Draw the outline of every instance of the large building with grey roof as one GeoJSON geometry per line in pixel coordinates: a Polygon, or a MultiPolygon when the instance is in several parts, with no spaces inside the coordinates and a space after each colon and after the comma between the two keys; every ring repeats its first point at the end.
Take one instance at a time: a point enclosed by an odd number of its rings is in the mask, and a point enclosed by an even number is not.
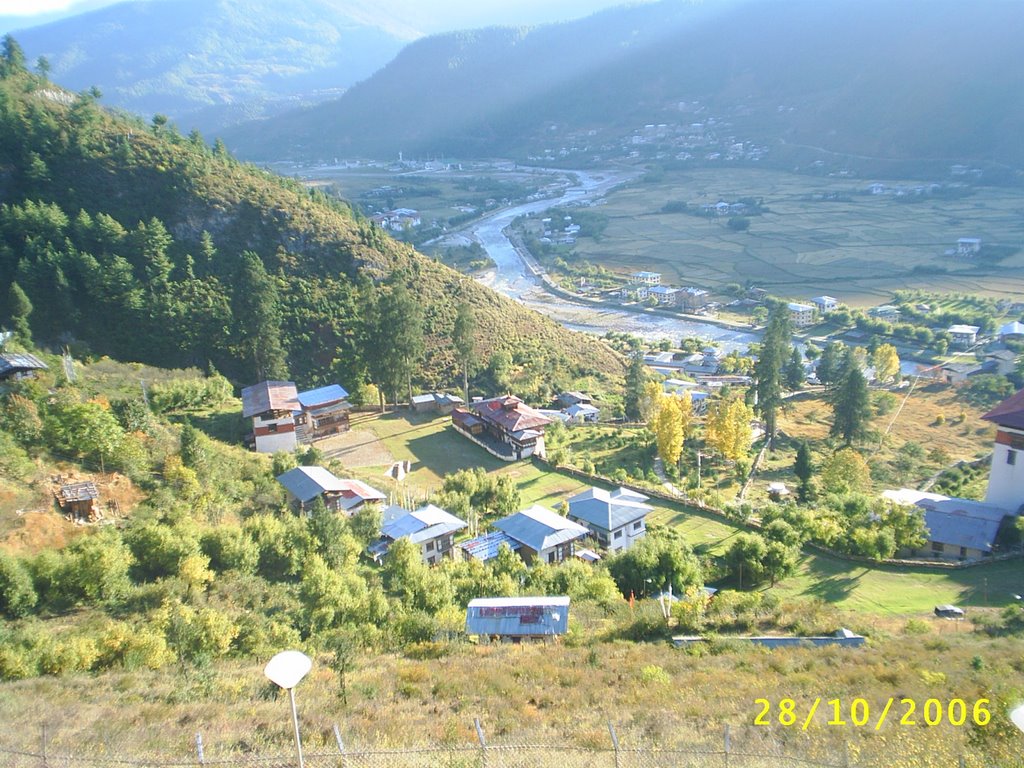
{"type": "Polygon", "coordinates": [[[568,499],[568,518],[587,527],[602,546],[614,552],[627,549],[646,534],[645,517],[654,509],[645,503],[650,497],[621,487],[613,491],[596,488],[591,488],[568,499]]]}
{"type": "Polygon", "coordinates": [[[390,519],[382,525],[380,540],[370,547],[370,553],[377,560],[381,559],[393,543],[405,537],[419,548],[424,562],[429,565],[435,564],[447,557],[451,557],[454,547],[454,535],[467,527],[467,523],[433,504],[429,504],[419,509],[399,515],[391,514],[390,519]]]}
{"type": "Polygon", "coordinates": [[[359,480],[338,478],[327,469],[317,466],[301,466],[292,469],[277,477],[277,481],[286,489],[292,504],[298,512],[307,512],[318,498],[322,498],[327,509],[353,515],[368,503],[380,503],[386,500],[385,494],[359,480]]]}
{"type": "Polygon", "coordinates": [[[555,563],[572,558],[575,552],[575,543],[591,533],[587,528],[539,505],[535,505],[495,522],[494,527],[520,544],[519,554],[528,565],[537,562],[555,563]]]}

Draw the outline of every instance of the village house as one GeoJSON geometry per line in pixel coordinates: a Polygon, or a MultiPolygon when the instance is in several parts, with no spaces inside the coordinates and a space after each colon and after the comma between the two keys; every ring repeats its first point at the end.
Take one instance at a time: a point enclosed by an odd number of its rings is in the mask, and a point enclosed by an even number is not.
{"type": "Polygon", "coordinates": [[[347,399],[349,394],[339,385],[329,385],[321,388],[298,393],[296,398],[301,409],[295,416],[296,434],[297,441],[301,444],[306,444],[349,430],[349,413],[351,406],[347,399]]]}
{"type": "Polygon", "coordinates": [[[630,284],[622,288],[619,292],[622,299],[632,299],[638,301],[643,301],[647,299],[649,294],[649,286],[641,284],[630,284]]]}
{"type": "Polygon", "coordinates": [[[890,305],[882,305],[877,307],[869,308],[868,315],[887,322],[894,323],[899,321],[902,313],[896,306],[890,305]]]}
{"type": "Polygon", "coordinates": [[[242,389],[243,417],[253,419],[251,440],[257,452],[272,453],[279,451],[293,452],[300,444],[306,444],[348,430],[350,405],[347,392],[337,384],[299,393],[294,383],[285,381],[266,381],[242,389]]]}
{"type": "Polygon", "coordinates": [[[982,240],[979,238],[972,238],[964,237],[958,239],[956,252],[958,256],[967,257],[977,256],[981,252],[982,240]]]}
{"type": "Polygon", "coordinates": [[[947,331],[951,338],[953,346],[965,349],[974,346],[977,342],[977,338],[980,328],[976,326],[961,324],[957,324],[949,327],[947,331]]]}
{"type": "Polygon", "coordinates": [[[544,455],[544,430],[552,421],[511,394],[474,402],[467,409],[457,408],[452,412],[452,424],[457,431],[482,446],[494,455],[507,461],[522,459],[534,454],[544,455]]]}
{"type": "Polygon", "coordinates": [[[566,596],[549,597],[515,597],[477,598],[468,602],[466,620],[466,634],[471,635],[498,638],[508,638],[517,642],[525,638],[540,638],[564,635],[568,630],[568,615],[570,598],[566,596]]]}
{"type": "Polygon", "coordinates": [[[806,327],[812,325],[815,319],[815,307],[811,305],[791,302],[787,305],[793,325],[798,328],[806,327]]]}
{"type": "Polygon", "coordinates": [[[455,533],[467,527],[467,523],[433,504],[429,504],[417,510],[397,515],[391,514],[382,526],[380,540],[370,547],[370,552],[374,559],[379,561],[385,556],[392,543],[402,538],[406,538],[419,547],[422,559],[428,565],[433,565],[445,558],[452,557],[455,533]]]}
{"type": "Polygon", "coordinates": [[[429,393],[413,396],[411,400],[411,406],[413,411],[418,412],[439,412],[445,415],[449,414],[457,407],[463,406],[465,402],[462,397],[442,392],[433,392],[429,393]]]}
{"type": "Polygon", "coordinates": [[[997,429],[985,502],[1000,506],[1016,514],[1024,513],[1024,388],[986,413],[982,418],[996,425],[997,429]]]}
{"type": "Polygon", "coordinates": [[[978,375],[986,372],[985,368],[982,364],[975,362],[970,363],[950,363],[941,366],[940,370],[941,378],[943,382],[952,386],[958,387],[966,385],[970,377],[978,375]]]}
{"type": "Polygon", "coordinates": [[[295,414],[301,410],[297,397],[298,394],[294,383],[282,381],[267,381],[242,389],[243,417],[252,419],[253,435],[256,452],[273,453],[278,451],[293,452],[297,446],[295,414]]]}
{"type": "Polygon", "coordinates": [[[575,542],[591,534],[587,528],[539,505],[535,505],[495,522],[494,527],[519,543],[518,553],[527,564],[542,562],[553,564],[572,558],[575,553],[575,542]]]}
{"type": "Polygon", "coordinates": [[[317,498],[321,498],[328,510],[342,512],[350,516],[357,512],[369,503],[379,503],[386,500],[386,495],[357,479],[339,479],[325,468],[317,466],[300,466],[292,469],[277,477],[277,481],[288,491],[290,503],[297,512],[308,513],[317,498]]]}
{"type": "Polygon", "coordinates": [[[563,409],[568,408],[574,405],[582,404],[589,405],[593,403],[593,398],[585,393],[574,391],[560,393],[556,399],[563,409]]]}
{"type": "Polygon", "coordinates": [[[676,305],[676,296],[678,289],[661,285],[657,285],[648,289],[648,298],[653,297],[659,305],[676,305]]]}
{"type": "Polygon", "coordinates": [[[630,283],[649,286],[660,285],[662,277],[661,273],[646,271],[639,271],[630,274],[630,283]]]}
{"type": "Polygon", "coordinates": [[[569,422],[578,424],[585,423],[598,423],[600,416],[600,410],[593,404],[579,403],[569,407],[564,410],[569,422]]]}
{"type": "Polygon", "coordinates": [[[104,517],[100,505],[100,493],[94,481],[82,481],[80,482],[62,484],[56,494],[56,499],[64,514],[75,521],[96,522],[104,517]]]}
{"type": "Polygon", "coordinates": [[[49,367],[36,357],[28,353],[6,352],[0,352],[0,380],[11,379],[19,379],[31,376],[37,371],[45,370],[49,367]]]}
{"type": "Polygon", "coordinates": [[[590,530],[601,546],[615,552],[627,549],[646,534],[645,517],[654,509],[645,503],[649,497],[621,487],[611,492],[597,488],[591,488],[568,499],[568,518],[585,526],[590,530]]]}
{"type": "Polygon", "coordinates": [[[687,286],[678,290],[675,295],[677,306],[685,312],[691,313],[704,308],[708,304],[710,293],[706,290],[691,286],[687,286]]]}
{"type": "Polygon", "coordinates": [[[963,560],[980,559],[991,555],[1000,525],[1008,513],[1006,509],[991,504],[957,498],[911,489],[901,489],[897,491],[889,490],[883,492],[883,497],[898,504],[913,505],[923,510],[928,542],[923,550],[911,552],[912,557],[921,554],[939,558],[963,560]]]}
{"type": "Polygon", "coordinates": [[[811,298],[811,302],[820,314],[826,314],[834,310],[838,307],[838,300],[833,297],[825,295],[811,298]]]}
{"type": "Polygon", "coordinates": [[[1024,340],[1024,323],[1018,321],[1014,321],[1004,325],[1000,328],[998,333],[1000,341],[1017,341],[1024,340]]]}

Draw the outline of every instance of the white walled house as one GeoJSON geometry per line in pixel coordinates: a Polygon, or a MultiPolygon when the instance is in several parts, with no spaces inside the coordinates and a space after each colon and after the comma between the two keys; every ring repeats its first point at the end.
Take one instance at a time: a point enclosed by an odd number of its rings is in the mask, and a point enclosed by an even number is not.
{"type": "Polygon", "coordinates": [[[494,527],[519,543],[518,553],[527,564],[542,562],[553,564],[572,558],[575,553],[575,542],[589,535],[590,531],[585,527],[539,505],[535,505],[495,522],[494,527]]]}
{"type": "Polygon", "coordinates": [[[293,452],[297,446],[295,414],[301,410],[298,398],[298,393],[294,383],[281,381],[267,381],[242,389],[243,418],[251,418],[256,452],[271,453],[279,451],[293,452]]]}
{"type": "Polygon", "coordinates": [[[1012,513],[1018,513],[1024,505],[1024,390],[1021,390],[984,415],[983,419],[995,423],[997,428],[989,482],[985,502],[1002,507],[1012,513]]]}
{"type": "Polygon", "coordinates": [[[815,319],[815,307],[811,305],[796,303],[788,303],[787,305],[793,325],[798,328],[805,327],[813,324],[815,319]]]}
{"type": "Polygon", "coordinates": [[[612,552],[628,549],[646,534],[645,518],[654,508],[644,503],[649,497],[621,487],[611,492],[597,488],[591,488],[568,499],[568,517],[588,528],[603,546],[612,552]]]}

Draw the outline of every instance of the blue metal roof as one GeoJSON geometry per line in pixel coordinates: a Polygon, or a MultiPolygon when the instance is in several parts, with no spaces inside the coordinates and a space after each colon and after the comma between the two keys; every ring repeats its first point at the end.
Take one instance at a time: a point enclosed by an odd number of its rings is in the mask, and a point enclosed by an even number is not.
{"type": "Polygon", "coordinates": [[[304,392],[298,393],[297,398],[300,404],[305,408],[310,408],[327,403],[333,402],[346,399],[349,395],[340,385],[335,384],[304,392]]]}
{"type": "Polygon", "coordinates": [[[884,491],[883,497],[898,503],[915,505],[924,510],[924,517],[929,541],[983,551],[991,551],[1001,522],[1010,512],[995,505],[909,489],[901,489],[897,491],[884,491]]]}
{"type": "Polygon", "coordinates": [[[342,481],[326,469],[318,466],[303,467],[295,468],[277,477],[278,482],[295,497],[301,502],[305,503],[328,491],[339,491],[343,489],[342,481]]]}
{"type": "Polygon", "coordinates": [[[538,505],[534,506],[495,522],[494,527],[533,550],[537,552],[589,535],[589,530],[582,526],[538,505]]]}
{"type": "Polygon", "coordinates": [[[382,533],[385,537],[395,540],[405,537],[418,544],[430,540],[452,533],[467,527],[467,523],[434,505],[430,504],[415,511],[394,519],[382,527],[382,533]]]}
{"type": "Polygon", "coordinates": [[[501,544],[507,544],[512,551],[519,550],[521,544],[501,531],[495,531],[461,543],[459,546],[470,556],[481,561],[487,561],[497,557],[501,544]]]}
{"type": "Polygon", "coordinates": [[[612,493],[598,488],[591,488],[568,499],[569,517],[591,524],[608,532],[615,530],[644,517],[654,509],[650,506],[643,503],[648,497],[621,487],[612,493]]]}

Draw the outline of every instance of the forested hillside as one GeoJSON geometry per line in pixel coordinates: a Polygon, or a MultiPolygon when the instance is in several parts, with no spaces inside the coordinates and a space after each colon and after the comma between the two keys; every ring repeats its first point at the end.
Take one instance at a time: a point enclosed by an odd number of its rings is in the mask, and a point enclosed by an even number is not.
{"type": "Polygon", "coordinates": [[[889,2],[789,0],[695,3],[666,1],[612,10],[578,22],[527,29],[494,29],[434,37],[410,44],[386,67],[337,100],[224,134],[229,145],[249,157],[280,159],[286,147],[294,157],[317,158],[359,155],[519,156],[577,146],[599,153],[646,124],[701,125],[700,129],[766,144],[775,154],[799,144],[835,153],[892,160],[1021,164],[1024,160],[1017,137],[1024,122],[1021,49],[1018,42],[1024,30],[1024,11],[1018,2],[963,3],[952,0],[889,2]]]}
{"type": "Polygon", "coordinates": [[[345,205],[231,159],[220,144],[211,150],[197,133],[184,138],[157,118],[149,125],[108,114],[91,93],[69,93],[26,71],[19,45],[7,39],[0,85],[0,220],[0,322],[11,325],[21,316],[38,342],[79,345],[80,350],[166,366],[211,365],[240,383],[266,376],[289,376],[308,386],[335,380],[355,392],[372,379],[392,393],[380,357],[394,340],[380,323],[403,302],[410,303],[423,339],[411,353],[413,384],[432,387],[462,381],[449,340],[460,304],[473,309],[476,365],[483,387],[514,387],[539,395],[588,373],[620,374],[620,360],[599,341],[566,330],[397,243],[345,205]]]}

